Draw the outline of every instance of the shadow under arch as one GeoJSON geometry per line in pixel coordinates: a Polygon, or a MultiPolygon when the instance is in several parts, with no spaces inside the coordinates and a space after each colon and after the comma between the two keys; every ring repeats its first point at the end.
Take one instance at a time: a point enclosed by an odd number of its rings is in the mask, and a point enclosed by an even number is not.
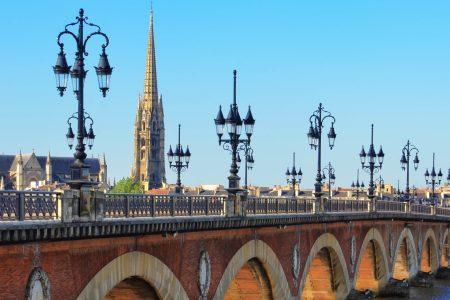
{"type": "Polygon", "coordinates": [[[261,263],[270,279],[272,294],[274,299],[290,299],[291,296],[287,279],[281,264],[273,250],[266,243],[261,240],[251,240],[245,244],[237,251],[229,262],[222,276],[218,285],[213,299],[220,300],[224,298],[229,287],[236,275],[247,262],[253,259],[257,259],[261,263]]]}
{"type": "Polygon", "coordinates": [[[435,273],[439,266],[439,251],[438,245],[439,245],[434,232],[432,228],[429,228],[426,232],[421,246],[420,261],[419,260],[420,271],[427,272],[435,273]]]}
{"type": "Polygon", "coordinates": [[[304,297],[303,293],[307,284],[307,279],[314,262],[315,258],[323,254],[329,256],[331,268],[333,270],[329,277],[331,286],[335,293],[335,299],[344,299],[350,291],[350,281],[348,271],[343,253],[339,243],[335,236],[329,233],[324,233],[316,240],[311,249],[304,266],[300,285],[299,294],[301,298],[310,298],[308,297],[304,297]]]}
{"type": "Polygon", "coordinates": [[[416,275],[419,269],[418,263],[417,252],[415,244],[413,235],[411,231],[407,226],[402,231],[398,239],[393,258],[392,277],[399,280],[409,279],[416,275]]]}
{"type": "Polygon", "coordinates": [[[449,268],[448,267],[450,266],[450,262],[449,235],[449,228],[446,228],[445,233],[444,231],[443,237],[441,243],[441,248],[440,246],[441,251],[440,256],[440,266],[449,268]]]}
{"type": "Polygon", "coordinates": [[[161,261],[152,255],[138,251],[134,251],[123,254],[111,261],[106,265],[93,277],[76,299],[82,300],[86,299],[93,300],[101,300],[118,284],[124,280],[131,277],[139,277],[148,282],[155,290],[162,299],[188,299],[186,292],[172,271],[161,261]]]}
{"type": "Polygon", "coordinates": [[[371,228],[367,233],[360,249],[355,271],[353,283],[353,288],[362,291],[369,289],[376,293],[377,293],[386,286],[390,277],[388,261],[385,244],[381,234],[376,228],[371,228]],[[373,265],[365,266],[362,271],[362,267],[367,262],[373,263],[373,265]]]}

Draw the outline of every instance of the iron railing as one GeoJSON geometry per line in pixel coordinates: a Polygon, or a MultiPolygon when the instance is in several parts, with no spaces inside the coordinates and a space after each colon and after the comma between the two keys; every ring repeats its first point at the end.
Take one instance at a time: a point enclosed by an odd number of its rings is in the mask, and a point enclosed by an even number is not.
{"type": "Polygon", "coordinates": [[[307,199],[288,197],[254,197],[250,196],[247,200],[246,205],[246,212],[248,215],[273,214],[290,214],[313,213],[314,211],[314,199],[307,199]]]}
{"type": "Polygon", "coordinates": [[[0,221],[13,221],[36,220],[51,220],[60,219],[61,213],[61,197],[60,193],[40,191],[0,191],[0,221]]]}
{"type": "Polygon", "coordinates": [[[324,204],[324,208],[325,212],[331,213],[335,213],[339,212],[343,213],[352,212],[366,212],[370,211],[370,201],[366,200],[356,200],[352,199],[346,200],[328,199],[330,200],[326,200],[324,204]]]}
{"type": "Polygon", "coordinates": [[[410,208],[410,212],[416,214],[425,214],[429,215],[432,214],[433,210],[433,207],[429,205],[417,204],[411,204],[410,208]]]}
{"type": "Polygon", "coordinates": [[[153,217],[176,216],[190,216],[213,215],[222,215],[224,212],[224,204],[225,196],[188,196],[166,195],[127,194],[106,194],[104,209],[104,214],[106,218],[137,217],[153,217]]]}
{"type": "MultiPolygon", "coordinates": [[[[104,200],[103,211],[103,218],[137,218],[142,217],[225,216],[227,195],[157,195],[135,194],[123,194],[107,193],[104,200]]],[[[62,194],[54,192],[36,191],[0,191],[0,221],[57,220],[61,220],[62,200],[62,194]]],[[[242,206],[245,213],[250,216],[284,214],[314,214],[318,208],[313,198],[288,197],[262,197],[248,196],[247,200],[242,206]]],[[[450,217],[450,207],[437,207],[421,204],[412,204],[405,202],[378,200],[376,204],[376,211],[381,212],[404,213],[450,217]]],[[[343,199],[324,199],[323,208],[325,213],[367,213],[371,211],[371,203],[367,200],[343,199]]]]}
{"type": "Polygon", "coordinates": [[[379,200],[381,201],[376,201],[376,210],[382,212],[404,212],[404,213],[408,212],[408,203],[404,202],[395,201],[379,200]]]}

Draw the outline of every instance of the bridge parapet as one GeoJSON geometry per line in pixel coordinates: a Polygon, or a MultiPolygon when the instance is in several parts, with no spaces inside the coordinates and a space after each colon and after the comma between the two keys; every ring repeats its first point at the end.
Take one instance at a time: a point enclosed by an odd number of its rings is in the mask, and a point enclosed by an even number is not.
{"type": "MultiPolygon", "coordinates": [[[[76,191],[68,190],[63,193],[39,191],[26,192],[20,191],[6,191],[0,192],[0,221],[44,221],[53,220],[65,222],[80,221],[99,221],[103,219],[119,219],[177,217],[203,217],[208,216],[231,217],[226,215],[227,195],[157,195],[135,194],[119,194],[92,192],[87,198],[76,191]]],[[[250,196],[242,202],[242,213],[238,216],[289,215],[301,215],[318,213],[314,198],[288,197],[258,197],[250,196]]],[[[379,200],[375,204],[377,212],[423,215],[433,216],[450,217],[450,208],[419,204],[411,204],[406,202],[379,200]]],[[[351,213],[368,214],[372,213],[370,200],[358,200],[350,199],[332,199],[324,201],[322,214],[351,213]]]]}
{"type": "Polygon", "coordinates": [[[37,220],[49,220],[60,219],[61,215],[61,193],[41,191],[35,192],[11,191],[5,191],[0,193],[0,221],[14,221],[37,220]]]}

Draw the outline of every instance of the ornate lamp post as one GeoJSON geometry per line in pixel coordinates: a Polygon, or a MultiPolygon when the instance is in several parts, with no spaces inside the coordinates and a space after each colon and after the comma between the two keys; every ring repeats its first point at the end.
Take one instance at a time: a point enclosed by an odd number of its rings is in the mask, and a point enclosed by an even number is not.
{"type": "Polygon", "coordinates": [[[435,166],[435,153],[433,153],[433,163],[431,171],[431,173],[428,172],[428,167],[424,175],[426,184],[432,188],[431,200],[433,205],[436,206],[437,204],[437,199],[435,199],[435,187],[441,184],[442,177],[443,175],[440,168],[439,171],[436,175],[435,166]]]}
{"type": "Polygon", "coordinates": [[[404,147],[403,146],[401,159],[400,161],[402,170],[406,170],[406,186],[405,193],[406,191],[406,196],[409,200],[410,192],[409,184],[410,172],[410,157],[414,154],[415,154],[414,161],[413,159],[414,169],[417,170],[419,164],[419,160],[418,155],[419,151],[416,146],[410,143],[409,139],[404,147]]]}
{"type": "Polygon", "coordinates": [[[380,174],[380,176],[376,179],[374,180],[375,184],[379,187],[381,196],[381,200],[383,200],[383,191],[385,187],[384,179],[383,179],[380,174]]]}
{"type": "Polygon", "coordinates": [[[335,183],[336,176],[335,175],[335,170],[333,166],[332,168],[331,162],[329,162],[327,167],[323,168],[322,173],[322,180],[326,180],[327,178],[326,174],[324,173],[327,172],[328,174],[328,183],[329,195],[329,199],[331,199],[332,195],[332,185],[336,184],[335,183]]]}
{"type": "Polygon", "coordinates": [[[327,118],[331,120],[331,126],[328,135],[329,142],[329,146],[330,150],[333,149],[335,143],[336,135],[334,128],[335,118],[327,111],[323,107],[321,102],[318,108],[310,117],[310,127],[307,135],[311,149],[318,150],[317,167],[317,172],[315,185],[316,213],[323,211],[323,204],[321,199],[322,193],[321,155],[322,145],[322,130],[324,126],[324,122],[327,118]]]}
{"type": "Polygon", "coordinates": [[[353,181],[351,185],[352,189],[356,190],[356,200],[359,200],[359,193],[363,191],[365,187],[364,183],[362,180],[360,185],[359,180],[359,168],[357,171],[357,176],[356,185],[353,181]]]}
{"type": "Polygon", "coordinates": [[[219,111],[215,119],[216,131],[219,141],[219,145],[223,144],[223,148],[231,153],[232,159],[230,171],[230,175],[228,178],[229,183],[227,191],[229,192],[229,208],[227,208],[227,212],[229,215],[234,213],[235,208],[230,205],[235,202],[237,193],[243,190],[239,186],[240,177],[238,175],[239,166],[238,165],[238,151],[245,151],[246,156],[251,142],[255,121],[249,106],[248,112],[244,120],[241,119],[236,101],[236,69],[233,73],[234,82],[233,87],[233,100],[227,118],[225,119],[222,112],[221,106],[219,107],[219,111]],[[241,133],[243,123],[245,127],[245,138],[241,138],[241,133]],[[224,130],[226,126],[229,138],[227,139],[223,138],[224,130]]]}
{"type": "Polygon", "coordinates": [[[363,145],[361,151],[359,155],[360,157],[362,168],[364,170],[370,174],[370,179],[368,191],[368,196],[371,201],[371,211],[376,211],[374,188],[375,187],[374,182],[374,173],[381,170],[385,154],[384,153],[381,145],[378,154],[375,152],[375,148],[373,142],[373,123],[371,126],[371,143],[369,147],[369,151],[370,152],[366,153],[363,145]],[[370,159],[366,164],[366,158],[370,159]],[[378,164],[376,163],[378,158],[378,164]]]}
{"type": "MultiPolygon", "coordinates": [[[[253,149],[248,145],[245,150],[245,170],[244,189],[247,190],[248,188],[248,171],[253,169],[254,164],[253,149]]],[[[239,152],[238,154],[238,168],[240,168],[241,158],[240,160],[239,152]]]]}
{"type": "Polygon", "coordinates": [[[70,74],[72,81],[72,87],[78,101],[78,111],[71,116],[67,122],[69,126],[66,136],[70,150],[72,147],[75,136],[71,126],[71,120],[77,119],[77,143],[74,155],[75,161],[71,167],[71,179],[68,183],[72,188],[79,189],[81,186],[89,184],[89,166],[85,164],[86,155],[85,150],[86,142],[91,149],[95,138],[92,126],[94,122],[88,113],[85,112],[84,105],[84,82],[87,72],[85,68],[84,58],[88,55],[86,47],[89,40],[96,35],[101,36],[105,39],[100,56],[99,62],[97,67],[95,67],[98,80],[99,88],[105,98],[110,84],[110,78],[112,71],[105,51],[109,44],[109,38],[101,31],[100,27],[92,23],[89,23],[84,15],[84,10],[80,8],[79,15],[74,22],[66,25],[64,31],[58,34],[57,42],[60,48],[56,64],[53,68],[56,80],[57,89],[62,98],[67,88],[67,82],[70,74]],[[77,49],[75,55],[75,61],[72,68],[68,66],[64,50],[64,45],[60,39],[65,35],[71,36],[75,41],[77,49]],[[95,28],[96,29],[84,38],[84,25],[95,28]],[[68,28],[78,25],[78,33],[71,32],[68,28]],[[89,123],[89,131],[86,130],[87,120],[89,123]]]}
{"type": "Polygon", "coordinates": [[[176,152],[173,152],[171,145],[167,154],[170,168],[177,173],[177,181],[175,191],[178,195],[182,191],[181,184],[181,172],[182,172],[188,169],[191,155],[188,145],[184,152],[180,141],[181,131],[181,126],[179,123],[178,128],[178,144],[174,147],[176,152]]]}
{"type": "Polygon", "coordinates": [[[287,185],[288,184],[292,185],[292,190],[294,191],[294,195],[295,195],[296,185],[301,183],[303,173],[302,172],[300,167],[297,173],[297,171],[295,165],[295,151],[293,154],[293,165],[291,171],[290,171],[288,166],[287,170],[285,174],[286,178],[287,185]]]}

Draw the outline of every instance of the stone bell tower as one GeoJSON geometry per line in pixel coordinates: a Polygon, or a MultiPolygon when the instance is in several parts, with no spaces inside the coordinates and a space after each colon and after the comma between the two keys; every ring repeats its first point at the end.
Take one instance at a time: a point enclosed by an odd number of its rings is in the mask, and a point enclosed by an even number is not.
{"type": "Polygon", "coordinates": [[[146,63],[143,95],[139,97],[138,102],[135,120],[134,131],[134,156],[132,172],[132,176],[135,181],[140,181],[145,190],[162,187],[165,180],[165,164],[164,141],[165,136],[164,123],[164,117],[162,99],[158,93],[155,52],[153,29],[153,11],[151,11],[146,63]]]}

